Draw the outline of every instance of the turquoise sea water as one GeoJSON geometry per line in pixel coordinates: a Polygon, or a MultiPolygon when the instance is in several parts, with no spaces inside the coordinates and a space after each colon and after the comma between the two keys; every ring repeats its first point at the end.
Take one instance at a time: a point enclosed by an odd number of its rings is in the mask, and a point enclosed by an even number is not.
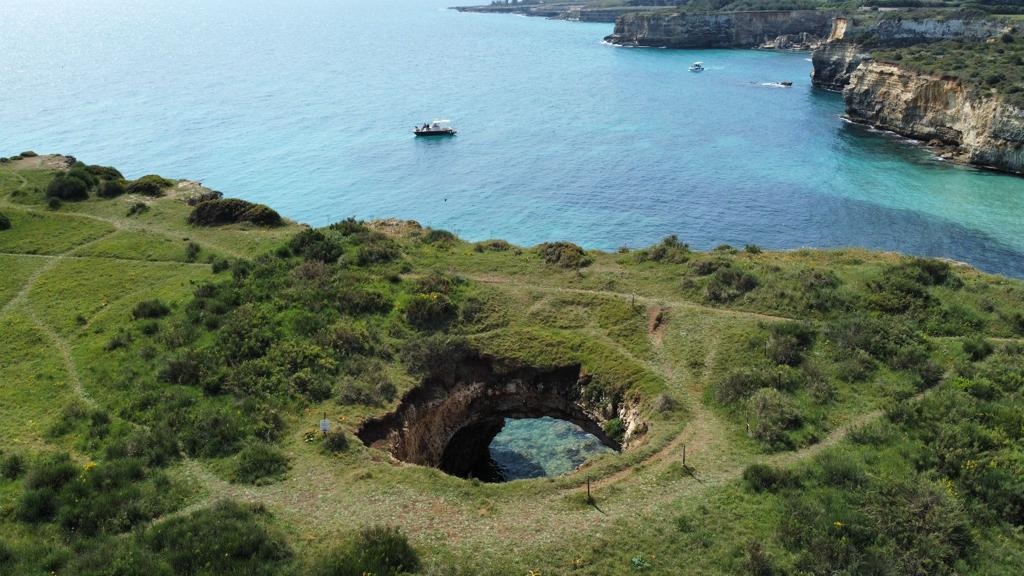
{"type": "Polygon", "coordinates": [[[506,480],[562,475],[571,472],[590,458],[601,454],[613,452],[611,448],[605,446],[594,436],[585,432],[579,427],[569,422],[548,417],[532,419],[507,419],[504,428],[493,440],[490,447],[492,460],[497,464],[506,480]]]}
{"type": "Polygon", "coordinates": [[[132,0],[4,0],[0,5],[0,149],[9,155],[24,149],[68,152],[88,162],[116,165],[133,177],[149,172],[198,179],[229,194],[268,203],[290,217],[319,226],[347,216],[410,218],[475,239],[502,237],[525,245],[559,238],[602,249],[650,244],[673,232],[695,247],[752,243],[772,248],[859,246],[954,258],[991,270],[1024,277],[1024,179],[945,165],[917,146],[840,121],[841,97],[810,88],[808,55],[744,51],[680,51],[616,48],[600,44],[612,25],[572,23],[499,15],[461,14],[444,8],[457,0],[132,0]],[[451,117],[462,132],[452,140],[414,140],[411,126],[436,117],[451,117]],[[693,60],[704,60],[709,71],[696,75],[685,70],[693,60]],[[761,82],[793,80],[791,89],[765,87],[761,82]]]}

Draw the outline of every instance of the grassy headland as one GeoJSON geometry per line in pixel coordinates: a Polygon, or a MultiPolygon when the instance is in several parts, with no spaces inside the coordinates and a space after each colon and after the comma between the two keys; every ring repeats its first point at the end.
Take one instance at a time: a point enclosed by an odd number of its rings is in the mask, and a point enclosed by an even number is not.
{"type": "Polygon", "coordinates": [[[1024,405],[1024,283],[941,261],[858,250],[766,252],[755,246],[696,252],[674,237],[644,250],[594,253],[563,242],[525,249],[497,240],[473,243],[410,223],[344,221],[316,230],[273,217],[271,208],[223,199],[194,184],[151,177],[128,183],[114,170],[27,155],[0,165],[0,211],[11,225],[0,233],[0,435],[0,574],[448,574],[1017,573],[1023,565],[1024,405]],[[487,485],[395,461],[382,451],[362,446],[352,433],[361,420],[393,410],[406,392],[467,349],[510,363],[541,367],[578,362],[591,377],[581,393],[597,404],[634,406],[648,426],[619,454],[603,456],[568,476],[487,485]],[[315,429],[324,412],[335,428],[325,439],[315,429]],[[595,501],[583,497],[589,479],[595,501]]]}

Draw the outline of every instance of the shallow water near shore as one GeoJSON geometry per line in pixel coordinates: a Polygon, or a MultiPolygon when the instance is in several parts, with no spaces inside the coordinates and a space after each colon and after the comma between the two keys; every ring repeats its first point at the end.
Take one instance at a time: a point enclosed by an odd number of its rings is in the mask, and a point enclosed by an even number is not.
{"type": "Polygon", "coordinates": [[[156,1],[70,3],[60,0],[7,0],[0,5],[0,54],[0,150],[9,155],[24,149],[68,152],[86,161],[117,166],[133,177],[152,172],[199,180],[230,195],[267,203],[289,217],[319,226],[347,216],[410,218],[475,240],[498,236],[524,245],[561,238],[599,249],[647,245],[672,232],[696,248],[754,243],[766,248],[858,246],[963,260],[986,270],[1024,277],[1024,179],[955,166],[937,160],[923,147],[840,121],[841,97],[810,88],[808,55],[737,50],[687,51],[615,48],[600,43],[612,26],[457,12],[445,9],[451,0],[156,1]],[[452,139],[415,139],[411,126],[436,117],[452,118],[461,133],[452,139]],[[704,61],[708,71],[696,75],[685,70],[695,60],[704,61]],[[790,80],[792,89],[762,84],[790,80]]]}

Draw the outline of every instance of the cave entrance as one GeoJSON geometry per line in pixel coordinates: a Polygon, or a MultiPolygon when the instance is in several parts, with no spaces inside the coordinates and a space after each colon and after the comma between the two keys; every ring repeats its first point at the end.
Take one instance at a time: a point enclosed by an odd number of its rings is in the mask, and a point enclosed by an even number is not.
{"type": "Polygon", "coordinates": [[[581,395],[587,379],[578,365],[542,369],[501,365],[490,359],[474,355],[449,365],[443,372],[429,376],[404,395],[397,409],[387,415],[365,421],[356,433],[365,444],[389,451],[397,459],[411,463],[435,467],[455,476],[491,481],[552,475],[568,472],[596,453],[621,449],[619,443],[604,432],[603,425],[607,416],[600,408],[588,404],[581,395]]]}

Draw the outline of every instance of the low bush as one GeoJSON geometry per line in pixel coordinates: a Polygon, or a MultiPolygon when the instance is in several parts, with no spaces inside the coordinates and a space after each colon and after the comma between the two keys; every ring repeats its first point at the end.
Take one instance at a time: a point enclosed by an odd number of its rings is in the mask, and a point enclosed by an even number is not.
{"type": "Polygon", "coordinates": [[[277,212],[267,206],[233,198],[223,198],[201,202],[194,207],[188,218],[188,223],[197,226],[216,226],[246,222],[259,226],[277,226],[282,224],[283,220],[277,212]]]}
{"type": "Polygon", "coordinates": [[[201,575],[273,576],[283,572],[292,555],[283,535],[273,532],[266,526],[269,514],[258,507],[249,507],[229,501],[225,501],[187,516],[172,518],[153,527],[142,537],[145,545],[166,560],[176,574],[201,575]]]}
{"type": "Polygon", "coordinates": [[[129,207],[126,214],[129,217],[144,213],[149,210],[149,206],[143,202],[133,202],[129,207]]]}
{"type": "Polygon", "coordinates": [[[965,338],[962,343],[962,347],[964,352],[972,362],[978,362],[990,356],[994,351],[994,347],[988,340],[982,337],[965,338]]]}
{"type": "Polygon", "coordinates": [[[96,165],[89,165],[84,167],[85,170],[91,174],[102,180],[113,181],[123,181],[124,177],[120,171],[112,167],[96,165]]]}
{"type": "Polygon", "coordinates": [[[446,245],[454,243],[458,238],[453,233],[446,230],[433,229],[429,229],[422,235],[422,241],[429,244],[439,244],[446,245]]]}
{"type": "Polygon", "coordinates": [[[603,430],[608,437],[620,443],[624,439],[625,431],[625,427],[623,421],[619,418],[613,418],[606,421],[603,425],[603,430]]]}
{"type": "Polygon", "coordinates": [[[426,294],[414,294],[406,304],[404,315],[409,324],[422,330],[443,328],[457,317],[458,309],[448,296],[441,293],[433,292],[426,294]]]}
{"type": "Polygon", "coordinates": [[[799,486],[800,480],[799,476],[788,470],[764,464],[754,464],[747,467],[743,473],[743,479],[748,489],[754,492],[769,492],[799,486]]]}
{"type": "Polygon", "coordinates": [[[338,401],[344,405],[360,404],[370,406],[381,406],[394,400],[397,393],[397,388],[388,376],[382,372],[374,372],[367,377],[370,379],[346,379],[341,383],[338,401]]]}
{"type": "Polygon", "coordinates": [[[512,244],[504,240],[492,239],[474,243],[474,251],[482,253],[483,252],[502,252],[511,250],[514,248],[512,244]]]}
{"type": "Polygon", "coordinates": [[[681,264],[687,262],[690,257],[689,245],[680,242],[676,235],[671,235],[663,239],[661,243],[639,251],[635,254],[638,262],[650,261],[675,264],[681,264]]]}
{"type": "Polygon", "coordinates": [[[163,195],[165,189],[173,185],[174,182],[156,175],[147,175],[126,184],[126,193],[152,197],[158,197],[163,195]]]}
{"type": "Polygon", "coordinates": [[[156,299],[139,302],[132,311],[132,316],[134,320],[145,319],[152,319],[161,318],[169,314],[172,311],[168,305],[156,299]]]}
{"type": "Polygon", "coordinates": [[[751,427],[751,434],[769,446],[778,449],[790,447],[791,443],[786,435],[787,431],[797,426],[800,422],[800,416],[792,400],[774,388],[763,388],[756,391],[747,401],[747,409],[755,424],[751,427]]]}
{"type": "Polygon", "coordinates": [[[778,364],[792,366],[798,366],[803,360],[804,352],[813,344],[816,334],[814,328],[807,324],[796,322],[785,322],[772,324],[768,326],[769,337],[765,345],[765,352],[769,359],[778,364]]]}
{"type": "Polygon", "coordinates": [[[540,258],[547,264],[567,269],[580,269],[590,265],[593,260],[582,248],[575,244],[567,242],[554,242],[552,243],[544,243],[537,246],[536,251],[540,258]]]}
{"type": "Polygon", "coordinates": [[[26,464],[24,458],[18,454],[9,454],[5,456],[0,455],[0,477],[10,480],[16,479],[22,476],[26,469],[26,464]]]}
{"type": "Polygon", "coordinates": [[[419,572],[420,562],[418,554],[398,528],[384,527],[371,527],[362,530],[355,540],[329,553],[319,561],[313,572],[314,576],[365,576],[369,574],[376,576],[394,576],[419,572]]]}
{"type": "Polygon", "coordinates": [[[82,173],[70,172],[66,173],[58,173],[48,185],[46,189],[46,197],[63,201],[80,201],[88,199],[90,187],[94,184],[88,179],[82,177],[82,173]]]}
{"type": "Polygon", "coordinates": [[[288,249],[292,253],[303,257],[304,259],[329,263],[335,262],[340,258],[344,251],[341,243],[329,237],[319,230],[311,229],[306,229],[293,236],[288,245],[288,249]]]}
{"type": "Polygon", "coordinates": [[[27,489],[18,501],[16,511],[16,516],[20,521],[30,523],[48,522],[54,518],[58,509],[58,499],[56,491],[50,488],[27,489]]]}
{"type": "Polygon", "coordinates": [[[348,438],[343,430],[337,429],[339,430],[333,430],[324,435],[323,434],[322,447],[328,453],[334,454],[346,451],[349,444],[348,438]]]}
{"type": "Polygon", "coordinates": [[[751,274],[732,266],[716,269],[705,288],[705,297],[709,302],[720,303],[729,302],[755,289],[758,285],[758,279],[751,274]]]}
{"type": "Polygon", "coordinates": [[[126,190],[122,180],[105,180],[100,186],[98,190],[98,196],[105,198],[114,198],[125,194],[126,190]]]}
{"type": "Polygon", "coordinates": [[[20,153],[19,155],[24,158],[38,157],[37,156],[39,155],[35,152],[30,150],[29,151],[25,151],[20,153]]]}
{"type": "Polygon", "coordinates": [[[58,490],[78,476],[79,468],[75,466],[67,452],[52,455],[46,456],[33,463],[29,469],[25,482],[28,489],[48,488],[58,490]]]}
{"type": "Polygon", "coordinates": [[[8,230],[12,228],[12,224],[9,217],[4,214],[0,213],[0,231],[8,230]]]}
{"type": "Polygon", "coordinates": [[[232,477],[233,482],[261,485],[282,478],[290,468],[288,457],[279,449],[266,443],[254,443],[245,447],[239,452],[232,477]]]}

